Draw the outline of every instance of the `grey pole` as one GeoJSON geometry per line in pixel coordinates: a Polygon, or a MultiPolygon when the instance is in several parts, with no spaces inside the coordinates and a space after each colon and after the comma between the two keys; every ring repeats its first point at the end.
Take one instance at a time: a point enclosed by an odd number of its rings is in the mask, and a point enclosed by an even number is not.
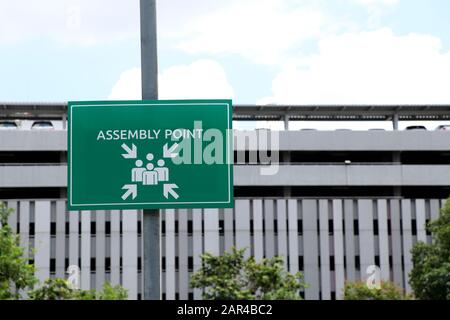
{"type": "MultiPolygon", "coordinates": [[[[143,100],[154,100],[158,99],[158,71],[157,46],[156,0],[140,0],[141,55],[142,96],[143,100]]],[[[159,300],[161,297],[161,280],[160,233],[160,214],[159,210],[143,210],[143,226],[142,230],[143,238],[143,295],[145,300],[159,300]]]]}

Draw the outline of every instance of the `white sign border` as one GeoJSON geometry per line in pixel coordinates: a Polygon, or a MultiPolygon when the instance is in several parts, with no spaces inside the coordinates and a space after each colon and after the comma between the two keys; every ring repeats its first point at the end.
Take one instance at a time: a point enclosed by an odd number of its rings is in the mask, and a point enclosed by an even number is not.
{"type": "Polygon", "coordinates": [[[171,204],[178,205],[212,204],[231,204],[231,165],[232,167],[231,156],[232,151],[230,147],[230,134],[229,130],[231,130],[230,123],[230,104],[223,102],[219,103],[187,102],[169,103],[171,102],[151,103],[130,103],[128,102],[123,104],[117,103],[105,104],[107,103],[97,104],[72,104],[70,108],[70,114],[69,123],[71,132],[70,133],[69,147],[70,153],[70,175],[69,179],[70,201],[70,206],[73,207],[96,206],[100,207],[103,206],[114,206],[121,205],[119,206],[159,205],[170,206],[171,204]],[[228,153],[228,173],[227,180],[228,186],[227,190],[228,194],[228,201],[218,201],[186,202],[179,202],[175,201],[165,202],[153,202],[131,203],[113,203],[91,204],[73,204],[72,187],[72,181],[73,173],[72,175],[73,163],[72,159],[73,153],[72,145],[73,131],[72,121],[73,119],[73,110],[77,107],[89,107],[132,106],[183,106],[226,106],[227,110],[227,122],[226,145],[228,153]]]}

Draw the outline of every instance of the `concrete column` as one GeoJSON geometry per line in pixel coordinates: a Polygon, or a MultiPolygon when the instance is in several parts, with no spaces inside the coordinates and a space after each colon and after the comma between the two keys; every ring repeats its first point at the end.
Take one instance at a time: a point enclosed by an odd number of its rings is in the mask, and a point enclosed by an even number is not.
{"type": "Polygon", "coordinates": [[[65,112],[62,117],[62,129],[65,130],[67,129],[67,115],[65,112]]]}
{"type": "MultiPolygon", "coordinates": [[[[401,165],[401,152],[399,152],[395,151],[394,153],[393,151],[393,163],[397,165],[401,165]]],[[[402,193],[402,189],[401,186],[394,186],[394,196],[397,197],[401,197],[402,193]]]]}
{"type": "MultiPolygon", "coordinates": [[[[281,153],[282,155],[282,159],[283,165],[289,165],[291,161],[291,155],[289,151],[285,151],[281,153]]],[[[288,198],[291,197],[292,193],[292,188],[289,186],[284,186],[283,189],[283,193],[284,197],[288,198]]]]}
{"type": "MultiPolygon", "coordinates": [[[[67,158],[67,153],[66,151],[62,151],[61,153],[60,151],[60,164],[67,164],[68,159],[67,158]]],[[[67,198],[67,187],[63,187],[61,188],[60,189],[60,198],[65,199],[63,198],[67,198]]],[[[63,119],[63,127],[65,122],[63,119]]]]}
{"type": "Polygon", "coordinates": [[[290,117],[289,115],[285,115],[284,118],[284,130],[287,131],[289,130],[289,125],[290,117]]]}
{"type": "Polygon", "coordinates": [[[399,116],[396,112],[396,114],[394,114],[392,119],[393,125],[393,129],[394,131],[398,131],[399,129],[399,116]]]}

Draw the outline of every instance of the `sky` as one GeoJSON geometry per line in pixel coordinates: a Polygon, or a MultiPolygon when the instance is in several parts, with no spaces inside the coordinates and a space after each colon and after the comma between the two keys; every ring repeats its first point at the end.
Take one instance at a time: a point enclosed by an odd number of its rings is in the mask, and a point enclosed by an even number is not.
{"type": "MultiPolygon", "coordinates": [[[[218,98],[232,98],[234,103],[248,104],[446,104],[450,101],[450,0],[157,0],[158,28],[159,95],[161,99],[218,98]]],[[[39,102],[81,100],[140,99],[139,0],[14,0],[0,0],[0,101],[28,101],[39,102]]]]}

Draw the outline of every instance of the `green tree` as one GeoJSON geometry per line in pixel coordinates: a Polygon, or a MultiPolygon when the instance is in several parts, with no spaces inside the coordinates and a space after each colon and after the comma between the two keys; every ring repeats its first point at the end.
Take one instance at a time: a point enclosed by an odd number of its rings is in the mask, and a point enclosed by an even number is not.
{"type": "Polygon", "coordinates": [[[234,247],[231,252],[225,253],[221,256],[217,256],[207,253],[201,256],[202,260],[202,266],[191,278],[191,284],[192,288],[197,288],[204,289],[203,299],[210,300],[252,300],[256,299],[269,300],[300,300],[299,290],[307,286],[302,282],[302,274],[298,273],[294,275],[285,271],[282,258],[276,257],[258,262],[252,257],[245,259],[244,254],[246,249],[238,250],[234,247]]]}
{"type": "Polygon", "coordinates": [[[67,280],[58,278],[54,279],[47,279],[42,286],[28,293],[30,300],[126,300],[128,296],[127,290],[120,286],[112,286],[108,283],[104,284],[102,291],[97,292],[94,290],[85,290],[73,289],[70,285],[67,280]]]}
{"type": "Polygon", "coordinates": [[[124,300],[128,299],[128,291],[121,286],[119,286],[121,285],[113,286],[109,283],[105,283],[103,287],[103,290],[98,293],[97,295],[97,299],[100,300],[124,300]]]}
{"type": "Polygon", "coordinates": [[[30,300],[68,300],[74,298],[74,290],[72,289],[67,281],[63,279],[58,278],[56,279],[47,279],[42,286],[36,289],[29,291],[28,294],[30,300]]]}
{"type": "Polygon", "coordinates": [[[414,291],[416,297],[423,300],[443,300],[450,299],[450,197],[441,211],[438,219],[427,224],[427,230],[431,232],[433,236],[433,244],[427,244],[420,242],[415,245],[412,250],[412,255],[414,267],[409,276],[410,280],[410,284],[414,291]]]}
{"type": "Polygon", "coordinates": [[[19,236],[14,234],[11,227],[8,224],[8,218],[12,212],[3,202],[0,202],[0,300],[11,299],[21,299],[19,291],[29,289],[28,295],[31,300],[120,300],[127,299],[128,295],[127,290],[120,286],[112,286],[106,282],[102,290],[98,292],[94,290],[78,290],[72,289],[67,281],[63,279],[47,279],[42,286],[33,290],[33,286],[37,284],[39,280],[34,276],[35,270],[34,265],[30,264],[24,256],[24,250],[19,246],[20,241],[19,236]]]}
{"type": "Polygon", "coordinates": [[[404,294],[404,291],[393,283],[389,282],[380,282],[380,289],[374,288],[369,288],[365,282],[348,282],[345,286],[343,292],[343,296],[344,300],[409,300],[413,298],[408,295],[404,294]]]}
{"type": "Polygon", "coordinates": [[[0,202],[0,287],[0,300],[9,299],[19,299],[19,290],[23,290],[34,285],[38,281],[34,276],[34,266],[30,264],[24,256],[24,250],[19,245],[19,236],[14,234],[11,228],[8,224],[8,218],[12,211],[2,202],[0,202]]]}

